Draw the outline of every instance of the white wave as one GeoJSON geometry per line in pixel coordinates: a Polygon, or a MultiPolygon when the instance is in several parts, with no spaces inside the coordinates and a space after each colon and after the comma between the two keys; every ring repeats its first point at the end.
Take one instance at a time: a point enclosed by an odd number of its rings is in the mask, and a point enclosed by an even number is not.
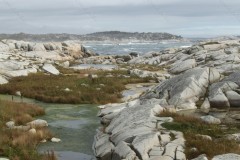
{"type": "Polygon", "coordinates": [[[192,46],[190,45],[182,45],[184,46],[180,46],[180,48],[188,48],[192,46]]]}

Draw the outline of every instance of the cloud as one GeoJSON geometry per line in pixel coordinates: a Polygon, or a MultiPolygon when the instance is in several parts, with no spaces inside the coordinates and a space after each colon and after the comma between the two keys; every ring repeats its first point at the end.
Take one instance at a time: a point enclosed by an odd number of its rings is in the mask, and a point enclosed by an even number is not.
{"type": "Polygon", "coordinates": [[[225,0],[203,0],[199,1],[189,0],[87,0],[47,0],[0,0],[0,17],[1,23],[0,28],[1,32],[11,33],[16,32],[45,33],[60,33],[64,32],[69,33],[86,33],[98,31],[109,30],[135,31],[168,32],[188,36],[201,34],[203,35],[238,34],[237,28],[238,29],[240,25],[240,0],[234,0],[229,1],[225,0]]]}

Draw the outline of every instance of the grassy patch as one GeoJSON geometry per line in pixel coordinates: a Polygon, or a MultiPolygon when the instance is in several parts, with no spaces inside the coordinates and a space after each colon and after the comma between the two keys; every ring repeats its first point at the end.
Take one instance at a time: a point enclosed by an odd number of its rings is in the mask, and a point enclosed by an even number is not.
{"type": "Polygon", "coordinates": [[[201,154],[205,154],[210,158],[211,158],[216,155],[228,153],[235,153],[239,154],[240,153],[240,149],[239,144],[232,140],[227,140],[225,137],[226,134],[233,133],[237,132],[237,126],[232,125],[228,125],[229,128],[226,130],[220,129],[222,128],[218,125],[208,124],[204,122],[200,119],[195,117],[190,116],[180,115],[176,113],[175,113],[164,112],[159,115],[163,117],[167,117],[169,116],[174,118],[174,122],[168,122],[163,124],[162,126],[166,128],[166,129],[180,131],[184,133],[184,136],[186,140],[186,147],[185,152],[188,159],[196,158],[197,156],[201,154]],[[206,135],[208,135],[212,137],[212,141],[202,137],[196,136],[197,134],[206,135]],[[192,148],[197,148],[197,151],[193,151],[192,148]]]}
{"type": "Polygon", "coordinates": [[[85,104],[101,104],[119,102],[121,97],[122,97],[121,92],[125,89],[125,85],[131,83],[140,83],[147,82],[151,79],[147,78],[139,78],[135,76],[131,76],[127,78],[123,76],[129,76],[127,71],[118,70],[110,71],[94,71],[94,73],[98,75],[98,78],[93,79],[93,80],[83,75],[90,72],[85,71],[85,70],[80,73],[76,71],[65,69],[64,74],[58,76],[45,74],[42,73],[32,74],[26,77],[17,77],[10,80],[8,84],[2,85],[0,87],[0,93],[7,94],[15,94],[16,91],[21,91],[22,95],[25,97],[33,98],[42,101],[52,103],[70,103],[74,104],[78,103],[85,104]],[[70,91],[65,91],[66,88],[70,89],[70,91]],[[110,74],[113,77],[109,77],[110,74]]]}
{"type": "Polygon", "coordinates": [[[52,160],[56,159],[53,153],[44,155],[40,155],[36,150],[36,147],[39,142],[44,139],[49,139],[53,136],[47,128],[38,128],[36,134],[29,133],[28,131],[19,130],[15,129],[8,129],[5,125],[5,123],[11,120],[15,121],[16,125],[23,125],[32,120],[34,116],[44,115],[44,110],[37,106],[30,104],[22,103],[18,103],[0,100],[0,156],[7,157],[14,160],[52,160]]]}

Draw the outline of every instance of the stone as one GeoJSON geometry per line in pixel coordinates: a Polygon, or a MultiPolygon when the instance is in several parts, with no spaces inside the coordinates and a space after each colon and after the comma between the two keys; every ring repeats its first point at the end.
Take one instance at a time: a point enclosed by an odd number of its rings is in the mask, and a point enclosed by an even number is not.
{"type": "Polygon", "coordinates": [[[209,96],[208,98],[212,109],[213,108],[228,109],[230,106],[230,104],[227,97],[225,96],[224,92],[230,91],[238,88],[238,85],[235,83],[231,81],[223,81],[221,82],[215,83],[210,86],[209,89],[209,96]]]}
{"type": "Polygon", "coordinates": [[[56,143],[61,142],[61,139],[53,137],[52,139],[51,137],[51,142],[55,142],[56,143]]]}
{"type": "Polygon", "coordinates": [[[170,105],[174,105],[178,110],[183,109],[193,109],[197,108],[195,103],[199,100],[199,98],[204,96],[206,92],[206,90],[209,84],[209,68],[195,68],[190,70],[189,70],[182,74],[174,77],[161,83],[140,97],[144,99],[153,98],[166,99],[167,101],[170,105]]]}
{"type": "Polygon", "coordinates": [[[46,64],[46,62],[42,68],[44,68],[42,69],[50,73],[55,75],[59,75],[61,73],[51,64],[46,64]]]}
{"type": "Polygon", "coordinates": [[[177,150],[176,152],[176,156],[175,154],[176,157],[176,160],[186,160],[186,155],[182,152],[177,150]]]}
{"type": "Polygon", "coordinates": [[[68,92],[72,91],[68,88],[65,88],[64,91],[68,92]]]}
{"type": "Polygon", "coordinates": [[[227,97],[230,104],[231,109],[232,108],[235,108],[238,107],[236,108],[240,107],[240,96],[237,92],[233,91],[227,91],[226,93],[226,97],[227,97]]]}
{"type": "Polygon", "coordinates": [[[168,143],[165,147],[165,153],[163,155],[171,157],[174,159],[175,159],[175,152],[178,146],[179,145],[169,142],[171,143],[168,143]]]}
{"type": "Polygon", "coordinates": [[[209,80],[210,84],[214,83],[219,81],[221,76],[219,72],[217,72],[219,71],[213,68],[209,68],[209,80]]]}
{"type": "Polygon", "coordinates": [[[35,128],[33,128],[28,131],[28,132],[32,134],[36,134],[37,133],[35,128]]]}
{"type": "Polygon", "coordinates": [[[123,142],[120,143],[116,146],[114,150],[112,159],[114,160],[129,159],[129,160],[138,159],[135,152],[131,149],[127,143],[123,142]]]}
{"type": "Polygon", "coordinates": [[[32,128],[40,127],[44,127],[48,126],[48,125],[47,121],[40,119],[36,119],[38,120],[34,120],[26,124],[29,126],[34,127],[32,128]]]}
{"type": "Polygon", "coordinates": [[[164,147],[153,147],[151,151],[149,153],[150,158],[154,156],[162,156],[162,155],[164,152],[164,147]]]}
{"type": "Polygon", "coordinates": [[[208,159],[205,154],[202,154],[197,157],[191,160],[208,160],[208,159]]]}
{"type": "Polygon", "coordinates": [[[68,61],[64,61],[66,62],[64,62],[59,65],[65,68],[68,68],[70,66],[70,62],[68,61]]]}
{"type": "Polygon", "coordinates": [[[13,121],[8,121],[10,122],[6,122],[6,126],[11,129],[15,127],[15,122],[13,121]]]}
{"type": "Polygon", "coordinates": [[[15,94],[17,96],[21,96],[21,91],[16,91],[15,94]]]}
{"type": "Polygon", "coordinates": [[[209,112],[210,108],[210,104],[208,98],[205,98],[205,99],[200,108],[202,112],[207,113],[209,112]]]}
{"type": "Polygon", "coordinates": [[[46,51],[46,50],[43,44],[39,43],[28,43],[28,51],[46,51]]]}
{"type": "Polygon", "coordinates": [[[161,134],[160,137],[160,143],[163,145],[165,145],[171,141],[171,136],[168,134],[161,134]]]}
{"type": "Polygon", "coordinates": [[[95,156],[101,158],[107,159],[111,159],[112,151],[114,150],[114,146],[109,140],[109,136],[106,134],[104,134],[98,137],[98,135],[95,136],[95,139],[93,144],[93,148],[95,156]]]}
{"type": "Polygon", "coordinates": [[[0,75],[0,85],[3,84],[9,83],[8,82],[8,81],[4,76],[0,75]]]}
{"type": "Polygon", "coordinates": [[[196,63],[195,59],[190,59],[177,63],[174,64],[169,71],[174,74],[177,74],[183,72],[192,68],[196,67],[196,63]]]}
{"type": "Polygon", "coordinates": [[[196,137],[199,137],[206,140],[211,141],[212,141],[212,138],[211,137],[207,135],[203,135],[197,134],[196,137]]]}
{"type": "Polygon", "coordinates": [[[214,117],[210,115],[206,116],[202,116],[199,118],[202,118],[200,119],[207,123],[212,124],[221,124],[221,123],[220,119],[214,117]]]}
{"type": "Polygon", "coordinates": [[[40,141],[42,143],[46,143],[47,141],[48,140],[44,139],[40,141]]]}
{"type": "Polygon", "coordinates": [[[240,159],[240,155],[231,153],[227,154],[219,155],[213,157],[212,160],[239,160],[240,159]]]}
{"type": "Polygon", "coordinates": [[[158,133],[148,133],[150,134],[145,134],[138,136],[133,140],[132,144],[135,150],[140,154],[142,160],[143,159],[147,159],[149,158],[148,151],[155,145],[159,144],[158,139],[158,133]]]}
{"type": "Polygon", "coordinates": [[[9,46],[1,41],[0,44],[0,51],[3,52],[8,52],[9,50],[9,46]]]}
{"type": "Polygon", "coordinates": [[[237,141],[235,142],[240,142],[240,133],[234,133],[236,134],[232,134],[225,136],[228,138],[226,139],[237,141]]]}

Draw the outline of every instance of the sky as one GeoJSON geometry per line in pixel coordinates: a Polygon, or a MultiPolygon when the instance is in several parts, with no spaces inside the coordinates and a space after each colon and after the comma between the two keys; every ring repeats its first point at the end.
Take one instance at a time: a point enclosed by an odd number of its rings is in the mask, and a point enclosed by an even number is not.
{"type": "Polygon", "coordinates": [[[240,0],[0,0],[0,33],[17,33],[21,32],[38,34],[49,33],[64,33],[83,34],[102,31],[112,31],[143,32],[166,32],[183,36],[184,37],[212,37],[228,35],[240,35],[240,0]]]}

